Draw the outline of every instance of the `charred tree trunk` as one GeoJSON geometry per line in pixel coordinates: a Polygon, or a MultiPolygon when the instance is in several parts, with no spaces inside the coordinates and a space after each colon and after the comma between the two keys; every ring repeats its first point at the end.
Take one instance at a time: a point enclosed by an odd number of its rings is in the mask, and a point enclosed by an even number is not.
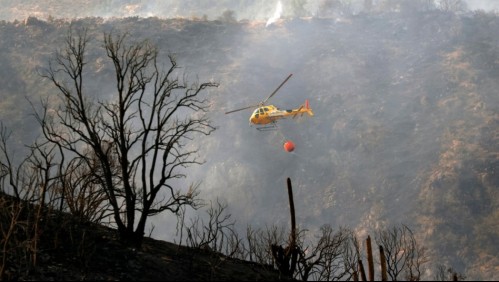
{"type": "Polygon", "coordinates": [[[359,267],[359,271],[361,275],[361,280],[363,281],[367,281],[367,280],[366,276],[365,271],[362,260],[359,259],[358,262],[359,267]]]}
{"type": "Polygon", "coordinates": [[[292,187],[290,178],[287,178],[287,183],[289,202],[290,206],[291,226],[291,241],[289,250],[291,257],[290,276],[291,278],[296,268],[297,261],[298,255],[298,251],[296,243],[296,227],[295,212],[293,196],[292,187]]]}
{"type": "Polygon", "coordinates": [[[374,281],[374,276],[375,274],[374,269],[374,265],[372,252],[371,239],[369,235],[368,236],[366,240],[367,255],[369,272],[369,281],[374,281]]]}
{"type": "Polygon", "coordinates": [[[289,201],[290,206],[291,224],[290,244],[286,248],[282,248],[282,246],[272,245],[271,248],[272,254],[276,263],[280,273],[286,278],[291,279],[295,270],[298,256],[298,250],[296,244],[296,229],[295,214],[292,187],[290,178],[287,178],[287,182],[289,201]]]}

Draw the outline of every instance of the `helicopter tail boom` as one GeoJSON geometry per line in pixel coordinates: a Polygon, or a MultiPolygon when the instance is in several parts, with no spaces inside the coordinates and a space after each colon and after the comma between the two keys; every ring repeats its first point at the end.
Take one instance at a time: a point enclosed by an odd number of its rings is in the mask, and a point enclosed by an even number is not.
{"type": "Polygon", "coordinates": [[[306,99],[304,103],[298,109],[292,110],[287,111],[295,118],[298,116],[304,116],[302,115],[306,113],[310,116],[314,116],[314,114],[311,108],[310,107],[308,99],[306,99]]]}

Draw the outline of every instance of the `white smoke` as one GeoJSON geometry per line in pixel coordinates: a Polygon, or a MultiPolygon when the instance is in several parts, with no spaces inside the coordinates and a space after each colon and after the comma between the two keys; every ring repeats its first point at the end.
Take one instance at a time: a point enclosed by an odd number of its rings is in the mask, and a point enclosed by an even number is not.
{"type": "Polygon", "coordinates": [[[466,0],[463,2],[465,2],[470,10],[476,10],[493,11],[498,12],[499,10],[499,1],[495,0],[466,0]]]}
{"type": "Polygon", "coordinates": [[[281,17],[282,9],[282,5],[281,1],[278,1],[275,12],[274,13],[272,17],[268,19],[267,24],[266,22],[266,27],[267,27],[273,23],[281,17]]]}

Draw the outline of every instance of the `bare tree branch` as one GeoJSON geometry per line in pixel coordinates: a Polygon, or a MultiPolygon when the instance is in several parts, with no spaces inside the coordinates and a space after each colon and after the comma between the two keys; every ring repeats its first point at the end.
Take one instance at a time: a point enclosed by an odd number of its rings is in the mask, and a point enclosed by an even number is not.
{"type": "Polygon", "coordinates": [[[203,163],[198,157],[198,151],[188,146],[191,141],[200,136],[211,134],[215,129],[206,115],[208,108],[208,98],[200,98],[208,88],[217,87],[217,83],[211,82],[187,84],[174,77],[178,68],[174,56],[168,56],[170,67],[165,70],[159,66],[159,50],[148,41],[131,42],[129,34],[104,33],[104,52],[114,67],[116,95],[108,100],[95,101],[85,91],[84,84],[89,83],[84,78],[86,63],[86,49],[90,40],[86,29],[76,30],[70,29],[65,41],[66,47],[57,53],[55,59],[41,75],[52,82],[59,91],[60,105],[54,108],[43,102],[43,110],[36,115],[46,139],[55,144],[65,153],[79,159],[74,165],[78,164],[80,172],[86,171],[92,175],[78,177],[67,187],[100,187],[112,208],[114,220],[122,239],[136,245],[141,243],[147,218],[167,210],[176,214],[182,206],[190,206],[194,208],[198,206],[196,187],[182,190],[172,180],[186,178],[185,169],[192,165],[199,165],[203,163]]]}

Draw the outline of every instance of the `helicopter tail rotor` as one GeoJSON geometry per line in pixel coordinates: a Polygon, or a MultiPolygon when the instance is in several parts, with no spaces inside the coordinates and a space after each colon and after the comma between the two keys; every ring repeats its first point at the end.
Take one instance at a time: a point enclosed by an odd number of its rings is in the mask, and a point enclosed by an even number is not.
{"type": "Polygon", "coordinates": [[[305,102],[305,107],[309,116],[314,116],[314,114],[312,110],[309,105],[309,101],[308,98],[305,102]]]}

